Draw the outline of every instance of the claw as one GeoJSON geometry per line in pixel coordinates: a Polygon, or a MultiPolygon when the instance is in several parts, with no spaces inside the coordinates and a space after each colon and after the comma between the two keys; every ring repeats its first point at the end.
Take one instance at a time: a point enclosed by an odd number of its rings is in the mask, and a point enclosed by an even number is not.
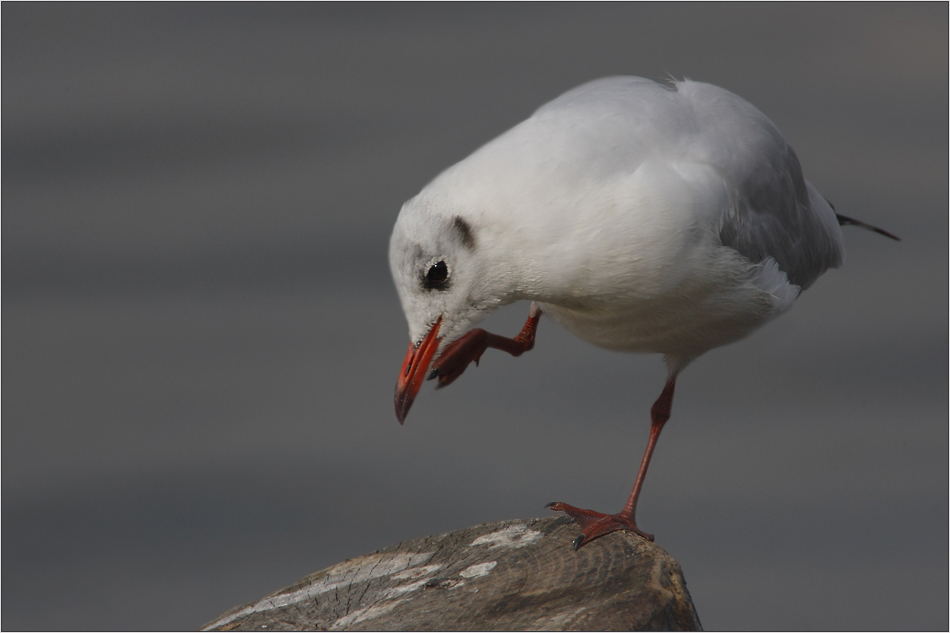
{"type": "Polygon", "coordinates": [[[654,540],[653,535],[644,532],[638,528],[632,517],[626,516],[622,513],[611,515],[589,510],[574,507],[563,503],[557,502],[546,506],[555,511],[564,512],[574,519],[583,532],[574,540],[572,546],[575,551],[593,540],[616,531],[628,531],[633,532],[650,541],[654,540]]]}
{"type": "Polygon", "coordinates": [[[469,364],[474,361],[477,365],[479,358],[488,346],[490,335],[483,329],[474,329],[449,345],[445,349],[435,362],[433,372],[439,379],[439,388],[449,385],[462,375],[469,364]]]}
{"type": "Polygon", "coordinates": [[[537,323],[542,311],[533,303],[528,319],[519,334],[512,339],[496,335],[479,328],[473,329],[448,345],[433,363],[431,371],[426,380],[438,379],[437,389],[447,386],[459,378],[471,362],[478,366],[482,355],[489,347],[499,349],[516,357],[533,348],[537,323]]]}

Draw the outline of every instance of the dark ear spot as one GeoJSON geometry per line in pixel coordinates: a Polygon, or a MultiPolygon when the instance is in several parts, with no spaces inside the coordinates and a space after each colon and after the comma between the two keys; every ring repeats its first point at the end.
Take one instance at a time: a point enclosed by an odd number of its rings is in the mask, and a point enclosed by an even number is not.
{"type": "Polygon", "coordinates": [[[455,216],[453,222],[453,226],[458,233],[462,244],[468,249],[473,250],[476,244],[472,230],[469,224],[460,216],[455,216]]]}

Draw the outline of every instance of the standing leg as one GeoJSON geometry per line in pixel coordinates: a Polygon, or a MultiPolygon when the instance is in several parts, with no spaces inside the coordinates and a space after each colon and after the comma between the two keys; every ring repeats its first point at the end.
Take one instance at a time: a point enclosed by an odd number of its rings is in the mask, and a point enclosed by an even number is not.
{"type": "Polygon", "coordinates": [[[621,513],[610,515],[575,507],[559,502],[547,504],[552,510],[565,512],[575,520],[582,529],[582,534],[578,536],[573,545],[575,550],[592,540],[618,530],[632,531],[652,541],[654,537],[642,531],[637,527],[635,518],[637,501],[661,430],[670,416],[672,401],[675,389],[676,373],[671,373],[661,394],[651,409],[651,428],[648,443],[631,493],[621,513]]]}

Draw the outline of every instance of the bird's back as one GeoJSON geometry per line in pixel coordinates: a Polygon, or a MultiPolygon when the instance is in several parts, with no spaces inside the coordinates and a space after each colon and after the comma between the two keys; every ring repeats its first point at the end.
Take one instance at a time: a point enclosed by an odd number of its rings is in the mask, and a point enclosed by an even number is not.
{"type": "Polygon", "coordinates": [[[509,299],[528,298],[547,304],[552,315],[585,339],[605,347],[691,356],[741,337],[788,306],[827,269],[843,262],[842,237],[832,208],[804,179],[796,154],[768,118],[746,101],[716,86],[689,81],[660,84],[633,76],[596,80],[572,90],[538,109],[531,117],[439,175],[421,194],[448,200],[452,213],[461,212],[477,227],[486,227],[483,244],[499,253],[516,253],[515,267],[531,274],[509,299]]]}
{"type": "Polygon", "coordinates": [[[771,121],[751,104],[731,93],[715,86],[698,82],[685,81],[677,84],[679,91],[693,106],[702,138],[693,146],[699,151],[699,160],[716,166],[730,187],[731,203],[721,221],[719,234],[723,244],[732,247],[752,262],[760,262],[771,256],[792,283],[804,289],[811,285],[826,269],[843,264],[844,251],[840,228],[831,205],[804,179],[797,155],[771,121]]]}
{"type": "MultiPolygon", "coordinates": [[[[641,168],[662,165],[689,179],[710,179],[702,186],[722,188],[723,204],[703,210],[722,242],[756,264],[771,256],[793,284],[805,289],[827,268],[840,265],[844,257],[840,231],[831,206],[804,180],[796,154],[768,118],[746,101],[716,86],[690,81],[662,84],[636,77],[611,77],[590,82],[567,92],[537,110],[532,117],[491,142],[438,177],[429,188],[445,191],[474,213],[491,215],[495,225],[506,226],[521,235],[534,232],[539,242],[555,243],[559,236],[570,235],[576,223],[589,223],[592,212],[604,217],[603,206],[615,203],[632,218],[665,211],[661,207],[640,208],[626,200],[637,196],[626,184],[641,168]],[[518,226],[521,218],[529,228],[518,226]]],[[[622,221],[613,231],[626,229],[622,221]]]]}

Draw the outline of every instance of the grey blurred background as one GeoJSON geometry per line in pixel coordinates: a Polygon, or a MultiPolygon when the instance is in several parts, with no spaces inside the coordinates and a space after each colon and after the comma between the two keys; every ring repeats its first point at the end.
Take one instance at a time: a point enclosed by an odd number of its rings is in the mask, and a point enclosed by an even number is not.
{"type": "MultiPolygon", "coordinates": [[[[684,373],[642,497],[639,521],[682,564],[702,622],[710,629],[946,629],[948,625],[948,13],[946,5],[523,5],[509,6],[2,4],[2,56],[3,576],[3,629],[188,629],[331,564],[407,539],[497,520],[545,515],[550,500],[615,512],[627,497],[648,434],[648,412],[665,379],[660,358],[611,353],[591,347],[542,318],[536,350],[517,360],[495,352],[446,391],[422,390],[404,428],[394,418],[392,393],[408,335],[386,263],[388,236],[401,204],[443,169],[576,84],[607,75],[683,76],[724,86],[771,116],[797,150],[808,178],[844,213],[884,227],[902,236],[901,243],[847,228],[848,266],[827,274],[782,318],[741,343],[709,353],[684,373]]],[[[493,314],[486,327],[512,336],[526,316],[527,304],[493,314]]]]}

